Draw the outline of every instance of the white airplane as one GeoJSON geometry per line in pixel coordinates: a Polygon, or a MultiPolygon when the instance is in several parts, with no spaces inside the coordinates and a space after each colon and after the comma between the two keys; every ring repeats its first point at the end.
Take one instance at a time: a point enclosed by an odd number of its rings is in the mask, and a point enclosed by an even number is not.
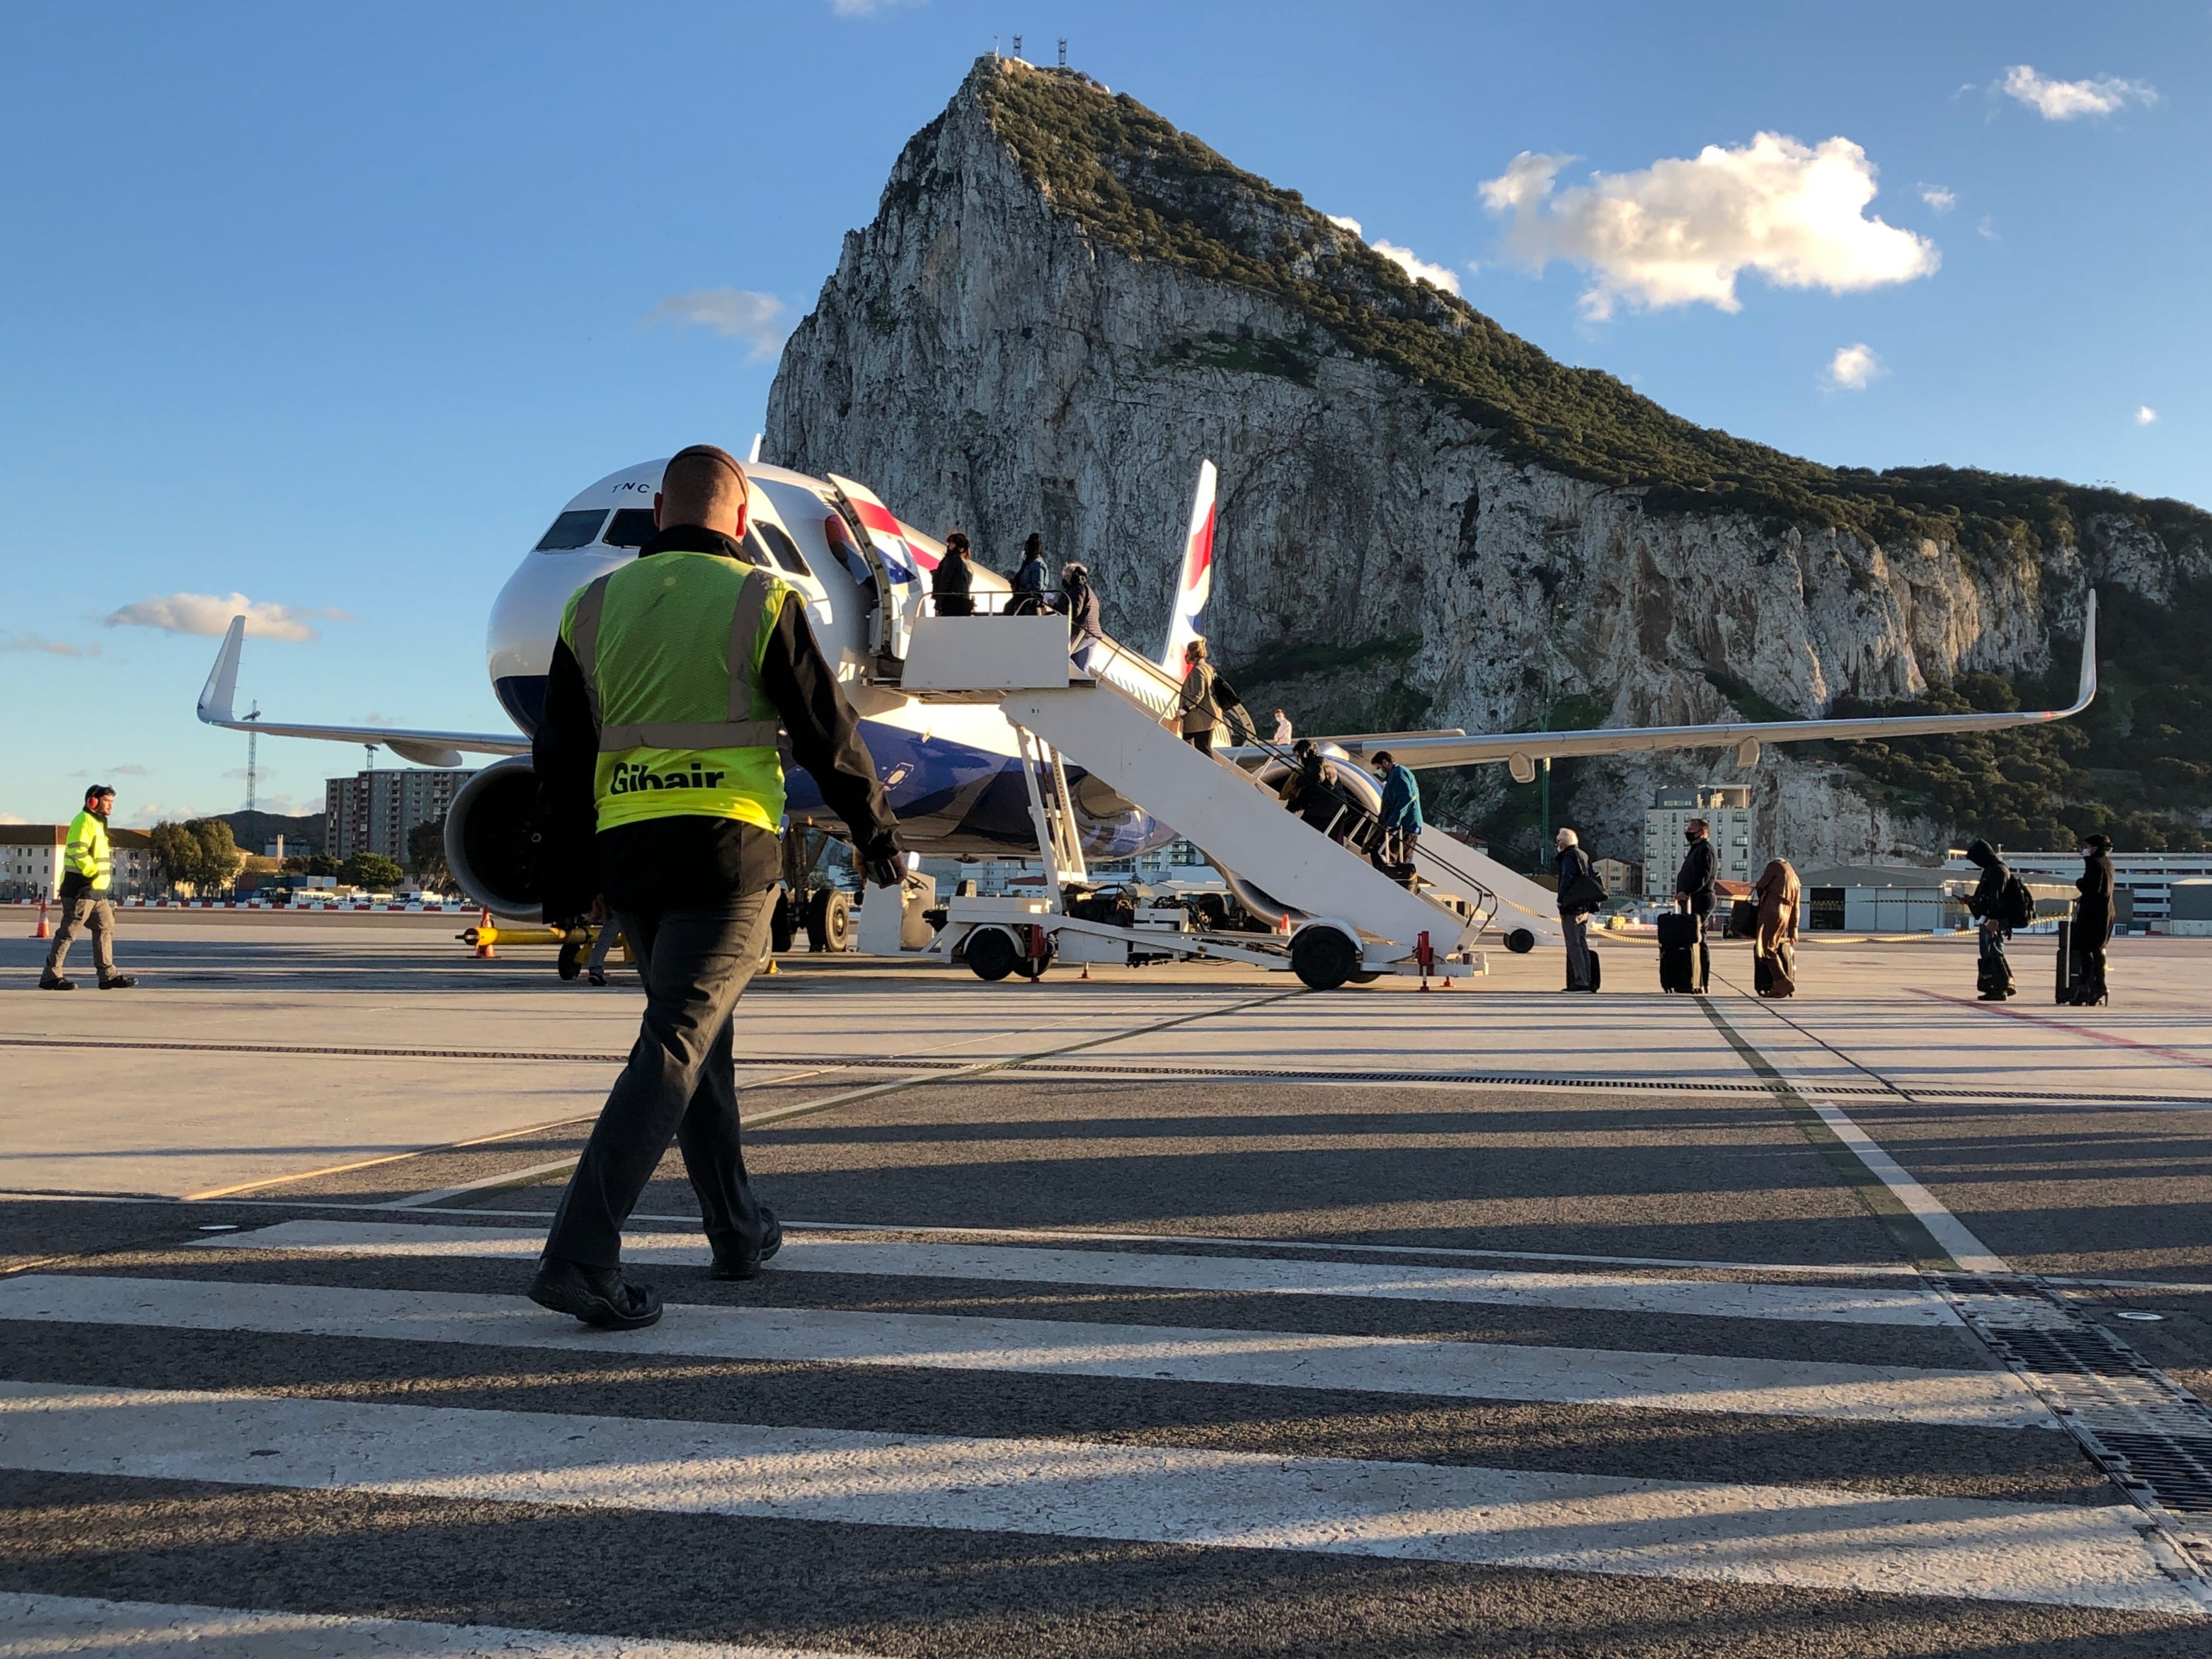
{"type": "MultiPolygon", "coordinates": [[[[802,591],[824,654],[836,662],[910,851],[957,859],[1034,857],[1036,836],[1015,730],[994,705],[922,702],[897,690],[898,665],[943,546],[893,515],[866,486],[833,474],[823,480],[754,461],[746,554],[802,591]]],[[[234,698],[246,618],[234,617],[197,706],[201,721],[232,729],[386,747],[422,765],[458,767],[469,754],[499,757],[459,791],[446,821],[449,868],[471,899],[502,915],[536,917],[536,781],[529,756],[561,611],[574,589],[630,560],[653,532],[653,506],[665,461],[653,460],[606,476],[570,500],[509,578],[493,606],[487,635],[491,686],[517,730],[494,733],[293,723],[238,716],[234,698]]],[[[1461,731],[1355,734],[1318,740],[1340,757],[1359,759],[1384,749],[1413,769],[1504,762],[1516,781],[1528,782],[1547,757],[1728,746],[1748,766],[1766,742],[1905,737],[1996,729],[2067,718],[2087,708],[2095,691],[2095,593],[2088,598],[2077,700],[2058,710],[1472,735],[1461,731]]],[[[1176,830],[1073,764],[1066,768],[1087,859],[1096,862],[1158,849],[1176,838],[1176,830]]],[[[1213,465],[1203,463],[1161,665],[1180,674],[1183,642],[1196,635],[1210,593],[1215,526],[1213,465]]],[[[793,767],[788,776],[790,823],[842,835],[806,773],[793,767]]],[[[1007,592],[1006,579],[977,567],[977,594],[1007,592]]],[[[1376,804],[1364,769],[1346,766],[1345,781],[1376,804]]],[[[1276,759],[1261,746],[1228,751],[1245,765],[1276,759]]]]}

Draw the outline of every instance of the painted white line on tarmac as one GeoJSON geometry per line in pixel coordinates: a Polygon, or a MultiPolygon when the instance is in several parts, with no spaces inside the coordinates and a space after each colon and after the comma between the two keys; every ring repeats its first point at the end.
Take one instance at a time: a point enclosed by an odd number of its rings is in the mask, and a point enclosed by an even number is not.
{"type": "MultiPolygon", "coordinates": [[[[1384,1262],[1310,1261],[929,1243],[854,1241],[793,1232],[768,1271],[1101,1286],[1129,1291],[1346,1297],[1798,1322],[1929,1328],[1957,1326],[1958,1316],[1942,1300],[1920,1287],[1808,1285],[1712,1279],[1675,1279],[1596,1273],[1547,1273],[1384,1262]]],[[[370,1256],[537,1256],[544,1242],[538,1231],[342,1221],[296,1220],[201,1242],[206,1248],[309,1250],[370,1256]]],[[[703,1239],[686,1235],[637,1232],[623,1238],[624,1260],[706,1265],[711,1257],[703,1239]]]]}
{"type": "MultiPolygon", "coordinates": [[[[1839,1108],[1821,1096],[1819,1083],[1798,1066],[1777,1059],[1770,1048],[1753,1043],[1722,1010],[1718,999],[1707,998],[1706,1010],[1787,1081],[1808,1106],[1871,1174],[1883,1184],[1959,1267],[1969,1273],[2006,1273],[2012,1271],[2008,1263],[1973,1234],[1962,1222],[1839,1108]]],[[[1791,1024],[1777,1011],[1767,1010],[1784,1024],[1791,1024]]]]}
{"type": "Polygon", "coordinates": [[[116,1659],[210,1659],[210,1656],[316,1656],[318,1659],[507,1659],[526,1653],[541,1659],[853,1659],[848,1656],[792,1649],[556,1632],[492,1626],[0,1592],[0,1659],[74,1655],[116,1659]]]}
{"type": "Polygon", "coordinates": [[[1782,1486],[1683,1482],[1034,1439],[994,1439],[414,1407],[262,1396],[0,1382],[0,1467],[59,1473],[418,1495],[428,1498],[1258,1549],[2096,1607],[2201,1620],[2203,1607],[2160,1571],[2124,1510],[1782,1486]]]}
{"type": "Polygon", "coordinates": [[[589,1353],[1066,1376],[1462,1399],[2016,1430],[2054,1427],[2041,1401],[2009,1370],[1921,1368],[1448,1340],[769,1307],[671,1306],[659,1326],[611,1340],[517,1297],[269,1284],[27,1274],[0,1281],[0,1320],[445,1343],[589,1353]]]}

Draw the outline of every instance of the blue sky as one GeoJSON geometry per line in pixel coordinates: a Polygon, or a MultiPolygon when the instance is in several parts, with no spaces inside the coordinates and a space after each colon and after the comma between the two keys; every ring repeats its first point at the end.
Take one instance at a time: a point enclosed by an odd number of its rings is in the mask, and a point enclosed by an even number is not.
{"type": "MultiPolygon", "coordinates": [[[[1071,61],[1322,208],[1453,274],[1468,300],[1565,360],[1608,368],[1687,417],[1826,461],[1875,465],[1943,461],[2094,481],[2212,504],[2212,326],[2203,296],[2212,254],[2212,9],[2203,5],[1531,6],[857,3],[124,6],[17,0],[0,11],[0,475],[15,508],[0,520],[0,817],[65,818],[90,774],[117,782],[126,823],[241,805],[244,738],[198,727],[191,707],[216,646],[189,596],[246,595],[292,638],[250,640],[240,693],[289,718],[503,730],[483,672],[483,625],[491,596],[564,499],[599,475],[702,439],[741,449],[761,423],[777,330],[687,324],[671,297],[728,289],[804,314],[905,138],[941,107],[973,58],[1021,32],[1033,62],[1068,37],[1071,61]],[[1808,174],[1754,167],[1748,149],[1765,131],[1879,187],[1861,216],[1890,228],[1795,252],[1723,225],[1715,234],[1735,310],[1694,296],[1607,231],[1594,170],[1629,204],[1727,216],[1808,174]],[[1484,201],[1522,153],[1565,158],[1518,222],[1484,201]]],[[[319,811],[322,779],[358,766],[358,750],[266,739],[262,797],[319,811]]]]}

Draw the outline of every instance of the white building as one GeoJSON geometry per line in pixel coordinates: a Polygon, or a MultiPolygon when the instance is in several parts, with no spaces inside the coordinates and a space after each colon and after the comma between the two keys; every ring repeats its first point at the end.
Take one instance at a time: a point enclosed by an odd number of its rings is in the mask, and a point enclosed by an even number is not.
{"type": "MultiPolygon", "coordinates": [[[[2117,920],[2121,926],[2142,929],[2147,924],[2161,932],[2171,912],[2172,884],[2182,879],[2212,878],[2212,853],[2114,853],[2111,856],[2115,873],[2117,920]]],[[[2000,848],[1996,850],[2006,863],[2029,882],[2070,884],[2081,876],[2084,862],[2079,851],[2018,851],[2000,848]]],[[[1947,872],[1970,878],[1977,872],[1960,850],[1951,849],[1945,867],[1947,872]]]]}
{"type": "MultiPolygon", "coordinates": [[[[67,825],[54,824],[0,824],[0,901],[56,901],[65,869],[63,855],[67,842],[67,825]]],[[[151,854],[150,836],[144,831],[110,827],[112,866],[110,897],[115,899],[149,896],[165,890],[151,854]]]]}
{"type": "Polygon", "coordinates": [[[409,862],[408,839],[415,826],[444,817],[461,787],[477,774],[471,769],[396,769],[366,770],[350,777],[326,781],[325,842],[328,855],[343,860],[356,853],[379,854],[403,864],[409,862]]]}
{"type": "Polygon", "coordinates": [[[1644,894],[1647,898],[1668,900],[1674,891],[1674,883],[1687,851],[1686,827],[1692,819],[1706,819],[1717,858],[1716,878],[1747,884],[1754,879],[1764,861],[1754,862],[1752,845],[1753,817],[1750,786],[1707,786],[1660,788],[1645,816],[1644,849],[1644,894]]]}

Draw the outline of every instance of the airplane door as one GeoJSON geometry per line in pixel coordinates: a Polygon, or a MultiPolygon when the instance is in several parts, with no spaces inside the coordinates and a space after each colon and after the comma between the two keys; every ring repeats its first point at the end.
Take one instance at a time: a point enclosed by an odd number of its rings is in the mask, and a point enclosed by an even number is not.
{"type": "Polygon", "coordinates": [[[835,493],[834,503],[851,529],[884,596],[873,619],[873,648],[878,655],[903,662],[915,616],[921,609],[924,590],[921,580],[922,562],[900,531],[898,520],[866,486],[832,473],[826,476],[835,493]]]}

